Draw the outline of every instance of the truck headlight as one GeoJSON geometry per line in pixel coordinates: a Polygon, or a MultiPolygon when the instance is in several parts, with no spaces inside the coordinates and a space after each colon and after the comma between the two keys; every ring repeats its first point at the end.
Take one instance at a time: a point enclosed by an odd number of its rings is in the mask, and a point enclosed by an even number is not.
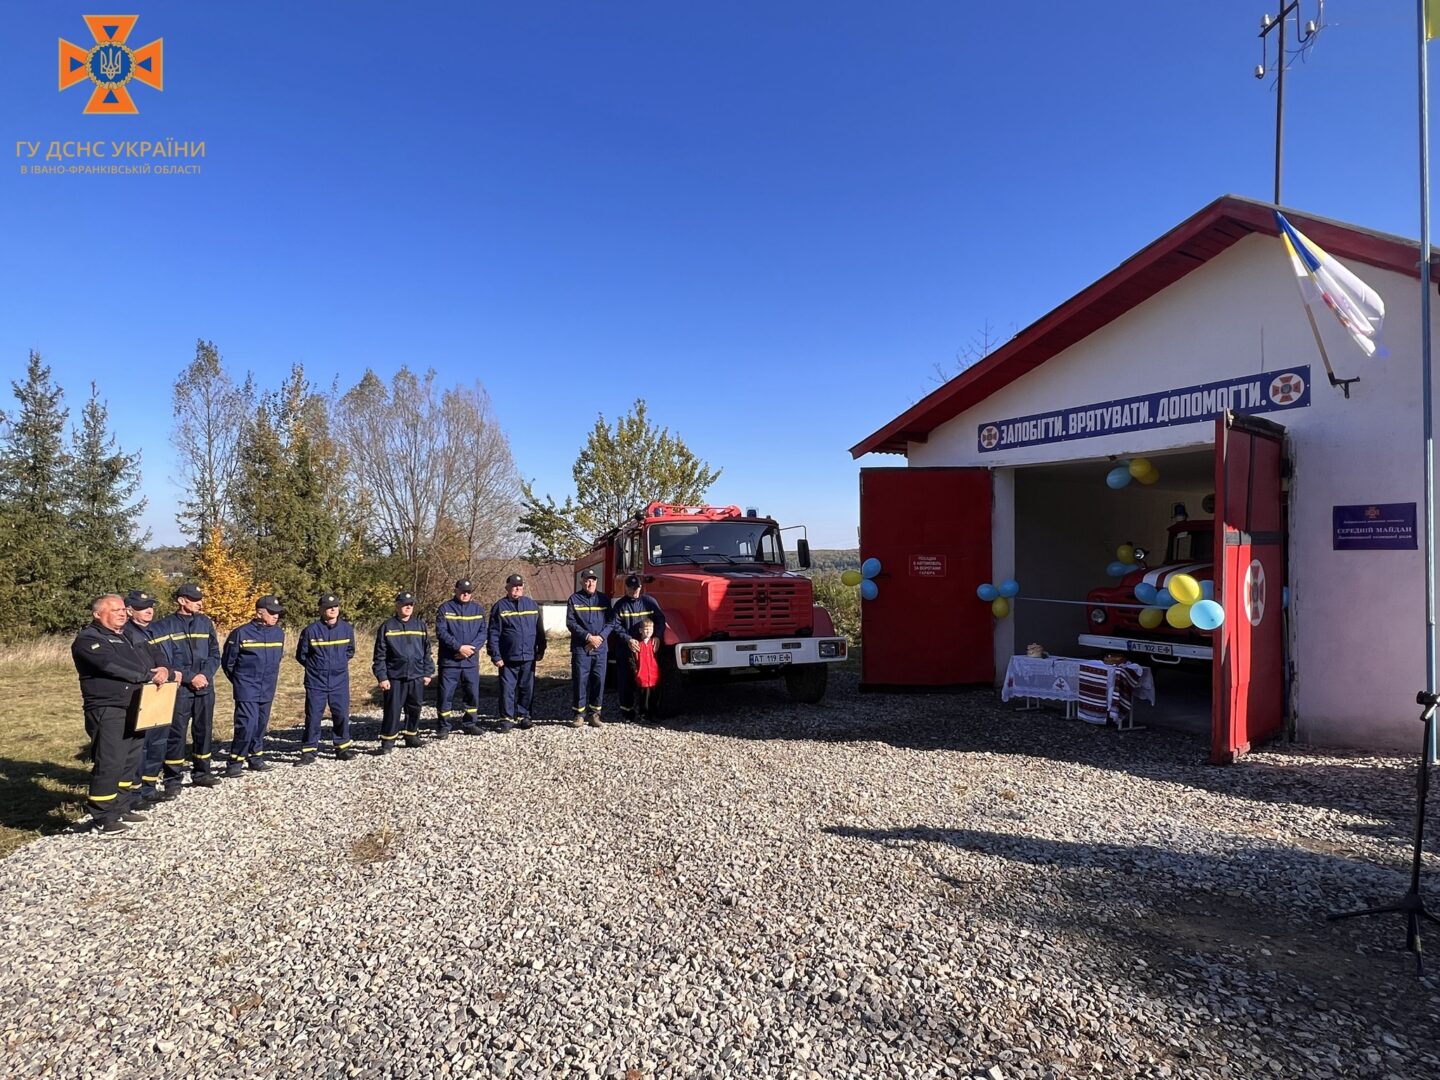
{"type": "Polygon", "coordinates": [[[713,663],[713,649],[709,647],[687,647],[682,649],[682,661],[687,664],[703,665],[713,663]]]}
{"type": "Polygon", "coordinates": [[[821,641],[818,646],[818,653],[821,658],[833,658],[845,656],[845,642],[841,641],[821,641]]]}
{"type": "Polygon", "coordinates": [[[1090,617],[1091,621],[1096,624],[1103,624],[1106,620],[1106,613],[1104,608],[1096,608],[1091,610],[1090,617]]]}

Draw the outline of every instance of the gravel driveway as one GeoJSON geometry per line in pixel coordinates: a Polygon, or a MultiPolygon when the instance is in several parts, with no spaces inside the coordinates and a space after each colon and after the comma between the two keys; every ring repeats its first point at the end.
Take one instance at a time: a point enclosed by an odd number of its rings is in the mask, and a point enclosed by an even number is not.
{"type": "MultiPolygon", "coordinates": [[[[310,1076],[897,1077],[1440,1077],[1440,978],[1415,978],[1398,917],[1327,925],[1324,911],[1389,899],[1404,891],[1413,775],[1407,759],[1284,751],[1257,754],[1229,770],[1206,766],[1200,740],[1152,731],[1123,734],[1000,706],[992,695],[858,696],[853,675],[838,676],[823,706],[789,706],[777,683],[691,695],[698,721],[687,729],[540,727],[300,769],[284,767],[185,795],[122,838],[47,836],[0,863],[0,1065],[5,1076],[310,1076]]],[[[545,693],[538,715],[565,716],[564,687],[545,693]]]]}

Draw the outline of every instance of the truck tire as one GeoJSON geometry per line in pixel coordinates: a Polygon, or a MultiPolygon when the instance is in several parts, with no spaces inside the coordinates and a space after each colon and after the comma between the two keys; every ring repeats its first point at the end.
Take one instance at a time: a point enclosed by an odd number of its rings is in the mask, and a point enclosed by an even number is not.
{"type": "Polygon", "coordinates": [[[788,696],[792,702],[810,704],[817,703],[822,699],[826,691],[828,679],[828,665],[820,663],[792,666],[786,669],[784,676],[788,696]]]}
{"type": "Polygon", "coordinates": [[[683,714],[686,677],[679,671],[670,649],[661,652],[660,665],[660,694],[657,712],[660,718],[666,720],[675,719],[683,714]]]}

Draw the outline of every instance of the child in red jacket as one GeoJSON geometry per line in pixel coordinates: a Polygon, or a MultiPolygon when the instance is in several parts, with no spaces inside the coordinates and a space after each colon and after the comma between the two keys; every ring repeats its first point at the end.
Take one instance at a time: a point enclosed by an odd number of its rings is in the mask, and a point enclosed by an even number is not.
{"type": "Polygon", "coordinates": [[[637,623],[638,649],[632,650],[630,657],[631,668],[634,675],[635,695],[635,715],[638,721],[645,724],[654,724],[658,716],[660,669],[658,659],[658,643],[654,638],[655,627],[651,619],[643,618],[637,623]]]}

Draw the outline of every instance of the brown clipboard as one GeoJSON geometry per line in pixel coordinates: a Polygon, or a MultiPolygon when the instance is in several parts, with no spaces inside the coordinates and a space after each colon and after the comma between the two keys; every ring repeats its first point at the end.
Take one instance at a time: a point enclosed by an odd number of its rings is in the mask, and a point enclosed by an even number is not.
{"type": "Polygon", "coordinates": [[[143,731],[170,724],[173,716],[179,684],[172,680],[160,686],[148,683],[142,688],[136,700],[133,728],[137,731],[143,731]]]}

